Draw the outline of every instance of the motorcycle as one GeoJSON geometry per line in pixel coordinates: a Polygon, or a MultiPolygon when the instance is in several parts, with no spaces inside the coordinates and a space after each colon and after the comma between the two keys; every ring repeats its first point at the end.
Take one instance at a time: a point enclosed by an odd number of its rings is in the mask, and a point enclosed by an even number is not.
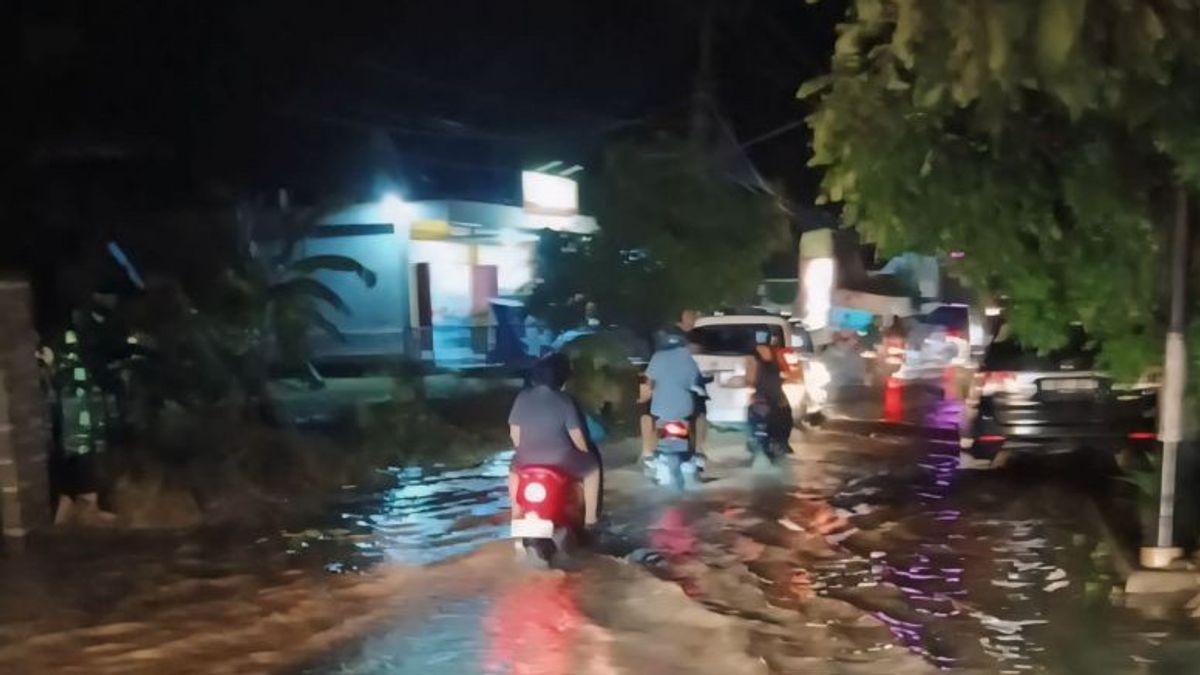
{"type": "Polygon", "coordinates": [[[523,552],[528,560],[541,566],[549,567],[557,557],[568,554],[568,549],[580,540],[584,527],[584,505],[582,485],[576,478],[555,467],[538,465],[519,468],[516,473],[518,485],[509,534],[516,542],[518,550],[523,552]]]}
{"type": "Polygon", "coordinates": [[[703,457],[693,449],[690,426],[687,421],[675,420],[661,423],[658,427],[658,442],[656,450],[646,465],[646,473],[657,485],[672,486],[681,491],[699,485],[699,476],[703,468],[703,457]]]}

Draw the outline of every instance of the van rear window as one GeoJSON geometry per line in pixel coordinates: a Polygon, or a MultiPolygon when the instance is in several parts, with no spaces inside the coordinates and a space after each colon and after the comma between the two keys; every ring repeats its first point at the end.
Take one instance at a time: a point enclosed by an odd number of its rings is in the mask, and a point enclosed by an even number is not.
{"type": "Polygon", "coordinates": [[[708,354],[727,355],[731,354],[748,355],[754,352],[757,343],[756,334],[760,332],[768,332],[771,338],[781,345],[783,344],[784,334],[781,326],[768,324],[718,324],[699,327],[692,330],[689,336],[690,340],[700,346],[701,352],[708,354]]]}

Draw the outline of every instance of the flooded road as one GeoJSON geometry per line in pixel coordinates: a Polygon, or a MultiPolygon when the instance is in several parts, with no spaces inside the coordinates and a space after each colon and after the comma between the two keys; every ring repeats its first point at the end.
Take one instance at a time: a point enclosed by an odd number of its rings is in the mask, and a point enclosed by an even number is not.
{"type": "Polygon", "coordinates": [[[171,540],[51,541],[0,563],[0,672],[29,673],[472,673],[916,673],[921,672],[1200,673],[1200,637],[1190,619],[1124,608],[1105,545],[1085,504],[1107,484],[1046,465],[994,474],[957,471],[957,446],[918,438],[904,440],[821,433],[796,444],[797,452],[783,473],[749,473],[736,436],[719,435],[710,485],[684,499],[648,489],[632,469],[614,470],[608,478],[611,525],[598,551],[569,572],[532,572],[515,565],[505,533],[504,457],[467,471],[399,471],[398,487],[377,495],[349,495],[327,518],[274,533],[197,535],[171,540]]]}

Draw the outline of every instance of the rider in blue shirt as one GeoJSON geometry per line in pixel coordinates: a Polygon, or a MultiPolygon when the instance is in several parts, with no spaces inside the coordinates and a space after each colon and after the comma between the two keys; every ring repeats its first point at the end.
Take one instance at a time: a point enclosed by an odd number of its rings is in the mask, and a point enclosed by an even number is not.
{"type": "Polygon", "coordinates": [[[646,375],[649,380],[652,394],[650,412],[656,421],[689,420],[695,412],[695,391],[701,374],[689,348],[685,337],[681,331],[663,331],[659,338],[659,347],[648,364],[646,375]]]}

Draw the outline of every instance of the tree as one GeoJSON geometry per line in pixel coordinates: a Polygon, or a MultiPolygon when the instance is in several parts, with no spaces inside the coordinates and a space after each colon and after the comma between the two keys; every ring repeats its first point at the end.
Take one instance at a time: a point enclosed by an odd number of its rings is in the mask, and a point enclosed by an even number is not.
{"type": "Polygon", "coordinates": [[[301,244],[327,210],[322,208],[281,210],[245,208],[243,218],[261,221],[256,225],[277,233],[279,240],[264,248],[250,243],[238,261],[224,272],[218,282],[219,293],[215,304],[208,310],[224,351],[241,364],[245,391],[253,398],[265,399],[267,395],[268,365],[276,361],[290,370],[303,372],[317,387],[321,380],[309,363],[311,356],[310,337],[314,331],[321,331],[340,341],[345,338],[330,317],[331,313],[349,314],[351,310],[334,290],[317,278],[320,273],[342,273],[355,275],[368,287],[374,287],[378,278],[374,272],[352,258],[341,255],[303,255],[301,244]]]}
{"type": "Polygon", "coordinates": [[[219,405],[235,407],[269,420],[275,417],[268,385],[273,363],[309,375],[316,385],[319,381],[310,365],[309,338],[315,330],[342,337],[329,316],[350,311],[341,297],[316,276],[322,272],[353,274],[369,287],[376,283],[376,274],[351,258],[335,255],[303,256],[300,245],[325,209],[293,209],[288,211],[242,206],[241,220],[277,237],[268,246],[236,245],[234,209],[205,212],[181,211],[163,219],[176,234],[177,245],[167,238],[156,240],[158,246],[146,246],[146,286],[118,294],[98,294],[99,276],[81,274],[70,326],[78,336],[80,356],[89,375],[106,394],[117,399],[121,412],[139,420],[134,426],[149,427],[167,401],[186,407],[219,405]],[[202,249],[199,241],[181,233],[189,231],[188,222],[204,228],[217,243],[202,249]],[[181,264],[190,250],[193,254],[190,272],[181,264]]]}
{"type": "Polygon", "coordinates": [[[1158,358],[1163,326],[1163,250],[1178,188],[1193,191],[1200,181],[1200,91],[1191,85],[1200,73],[1200,5],[1194,1],[1070,0],[995,2],[988,0],[856,0],[840,27],[830,74],[805,84],[799,95],[817,98],[809,123],[813,133],[813,165],[823,167],[822,199],[841,203],[843,218],[889,255],[907,249],[936,254],[965,251],[959,274],[981,292],[1008,296],[1012,328],[1026,342],[1045,350],[1065,343],[1069,322],[1078,321],[1102,344],[1104,361],[1117,372],[1131,376],[1158,358]]]}
{"type": "Polygon", "coordinates": [[[707,309],[752,300],[767,258],[790,243],[784,212],[773,195],[742,187],[721,173],[712,155],[690,142],[661,138],[651,142],[624,142],[609,148],[591,198],[601,231],[586,238],[547,231],[539,242],[537,252],[538,279],[529,302],[531,311],[559,329],[580,324],[586,303],[594,301],[602,320],[649,332],[674,318],[685,308],[707,309]]]}

